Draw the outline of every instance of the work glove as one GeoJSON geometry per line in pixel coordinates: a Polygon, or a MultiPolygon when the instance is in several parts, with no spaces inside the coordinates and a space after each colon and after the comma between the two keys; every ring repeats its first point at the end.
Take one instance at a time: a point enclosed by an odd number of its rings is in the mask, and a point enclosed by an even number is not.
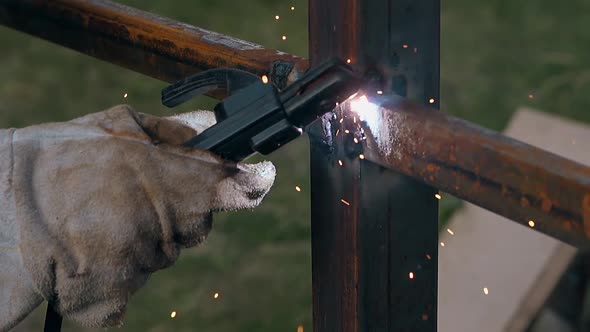
{"type": "Polygon", "coordinates": [[[180,145],[215,122],[211,112],[193,112],[170,118],[160,118],[135,112],[130,106],[123,105],[63,123],[44,124],[20,129],[0,130],[0,330],[7,330],[15,325],[44,300],[53,300],[58,312],[66,318],[90,327],[120,326],[130,296],[144,285],[150,274],[174,264],[181,248],[197,246],[206,238],[212,227],[211,212],[257,207],[274,182],[275,168],[270,162],[248,165],[225,161],[209,152],[187,148],[180,145]]]}

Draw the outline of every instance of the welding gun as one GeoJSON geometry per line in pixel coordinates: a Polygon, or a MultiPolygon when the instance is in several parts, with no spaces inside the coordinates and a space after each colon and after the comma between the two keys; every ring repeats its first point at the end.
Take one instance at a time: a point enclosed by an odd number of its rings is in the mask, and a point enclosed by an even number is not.
{"type": "Polygon", "coordinates": [[[241,161],[258,152],[265,155],[270,153],[301,135],[304,127],[320,116],[334,109],[337,103],[345,100],[360,88],[361,81],[353,72],[349,66],[337,59],[332,59],[308,71],[299,79],[280,92],[266,77],[261,78],[250,73],[236,69],[224,68],[208,70],[186,78],[162,90],[162,102],[165,106],[173,107],[185,102],[193,97],[224,89],[229,96],[214,107],[217,124],[186,142],[185,146],[210,151],[228,160],[241,161]]]}

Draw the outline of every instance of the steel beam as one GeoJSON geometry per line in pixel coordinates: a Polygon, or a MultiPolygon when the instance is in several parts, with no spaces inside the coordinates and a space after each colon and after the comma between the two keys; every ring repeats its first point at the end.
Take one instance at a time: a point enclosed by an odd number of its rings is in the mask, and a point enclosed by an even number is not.
{"type": "MultiPolygon", "coordinates": [[[[437,202],[434,189],[410,178],[382,167],[370,161],[359,159],[362,145],[355,143],[356,121],[347,110],[340,110],[336,118],[327,116],[309,129],[311,143],[312,255],[314,332],[336,331],[340,332],[367,331],[436,331],[437,260],[437,202]]],[[[439,2],[435,0],[310,0],[310,57],[312,66],[333,55],[348,60],[359,73],[370,80],[372,89],[398,94],[423,103],[432,98],[438,101],[439,89],[439,2]]]]}
{"type": "Polygon", "coordinates": [[[297,74],[307,68],[307,63],[304,59],[274,50],[266,49],[259,45],[176,21],[106,0],[0,0],[0,24],[5,25],[75,50],[167,82],[173,82],[199,71],[212,68],[226,67],[239,68],[259,75],[268,74],[274,83],[284,87],[289,81],[297,78],[297,74]]]}
{"type": "Polygon", "coordinates": [[[381,108],[373,111],[367,125],[366,158],[381,165],[395,170],[541,232],[581,248],[588,248],[590,241],[590,167],[572,161],[440,112],[434,112],[430,109],[400,98],[376,96],[370,99],[381,108]]]}

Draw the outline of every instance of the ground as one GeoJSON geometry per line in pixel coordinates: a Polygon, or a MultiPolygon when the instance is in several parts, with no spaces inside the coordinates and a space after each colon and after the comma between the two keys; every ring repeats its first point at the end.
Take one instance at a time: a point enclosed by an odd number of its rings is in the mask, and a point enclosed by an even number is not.
{"type": "MultiPolygon", "coordinates": [[[[271,156],[279,169],[276,185],[260,208],[254,211],[217,215],[214,230],[205,247],[186,251],[174,267],[156,274],[131,302],[125,327],[120,331],[296,331],[299,325],[311,331],[311,279],[308,158],[306,139],[301,139],[271,156]],[[302,192],[295,191],[295,185],[302,186],[302,192]],[[174,319],[169,318],[172,311],[178,312],[174,319]]],[[[519,106],[526,105],[581,121],[590,122],[590,31],[586,25],[590,20],[590,1],[574,0],[565,3],[546,0],[513,1],[509,0],[444,0],[442,4],[441,67],[442,110],[496,130],[502,130],[513,112],[519,106]]],[[[35,123],[64,120],[104,109],[119,103],[129,103],[139,111],[161,115],[173,114],[159,104],[159,91],[165,84],[5,28],[0,28],[0,127],[23,126],[35,123]]],[[[126,0],[121,2],[212,30],[228,34],[302,56],[307,56],[306,0],[262,0],[126,0]]],[[[23,325],[21,330],[39,331],[43,317],[42,309],[23,325]]],[[[445,220],[458,202],[445,194],[442,199],[441,220],[445,220]]],[[[211,107],[211,101],[202,101],[190,107],[211,107]]],[[[81,331],[78,327],[66,323],[65,331],[81,331]]]]}

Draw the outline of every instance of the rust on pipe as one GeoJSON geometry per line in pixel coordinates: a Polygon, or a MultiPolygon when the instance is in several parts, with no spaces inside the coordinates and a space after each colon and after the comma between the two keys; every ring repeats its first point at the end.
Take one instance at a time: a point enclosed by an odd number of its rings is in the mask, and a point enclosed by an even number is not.
{"type": "Polygon", "coordinates": [[[19,30],[89,55],[164,81],[173,82],[200,71],[212,68],[227,67],[242,69],[258,75],[268,74],[276,85],[283,87],[295,78],[308,67],[304,59],[271,49],[266,49],[259,45],[176,21],[106,0],[0,0],[0,24],[19,30]]]}
{"type": "Polygon", "coordinates": [[[391,168],[500,215],[570,244],[586,248],[590,243],[590,167],[578,163],[473,124],[396,97],[376,97],[371,100],[381,107],[371,115],[367,114],[366,129],[367,139],[365,154],[367,159],[386,167],[391,168]]]}

